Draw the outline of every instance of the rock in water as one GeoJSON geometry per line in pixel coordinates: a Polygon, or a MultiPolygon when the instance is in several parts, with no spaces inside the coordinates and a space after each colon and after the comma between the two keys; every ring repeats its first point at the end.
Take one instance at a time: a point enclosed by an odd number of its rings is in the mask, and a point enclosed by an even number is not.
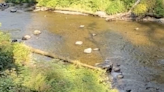
{"type": "Polygon", "coordinates": [[[34,30],[33,34],[36,35],[42,34],[41,33],[41,31],[39,30],[34,30]]]}
{"type": "Polygon", "coordinates": [[[136,29],[135,27],[135,30],[139,30],[138,26],[136,29]]]}
{"type": "Polygon", "coordinates": [[[9,10],[11,11],[9,12],[13,13],[17,12],[17,9],[15,8],[13,8],[9,10]]]}
{"type": "Polygon", "coordinates": [[[121,74],[120,74],[116,76],[118,77],[116,78],[121,79],[125,77],[121,74]]]}
{"type": "Polygon", "coordinates": [[[86,27],[83,25],[78,26],[81,28],[82,28],[86,27]]]}
{"type": "Polygon", "coordinates": [[[95,51],[99,51],[101,49],[97,48],[92,49],[95,51]]]}
{"type": "Polygon", "coordinates": [[[22,40],[27,40],[31,38],[31,36],[30,35],[26,35],[22,37],[22,40]]]}
{"type": "Polygon", "coordinates": [[[76,41],[75,44],[78,45],[82,45],[84,43],[81,41],[76,41]]]}
{"type": "Polygon", "coordinates": [[[90,54],[92,52],[92,48],[86,48],[88,49],[84,49],[84,53],[90,54]]]}

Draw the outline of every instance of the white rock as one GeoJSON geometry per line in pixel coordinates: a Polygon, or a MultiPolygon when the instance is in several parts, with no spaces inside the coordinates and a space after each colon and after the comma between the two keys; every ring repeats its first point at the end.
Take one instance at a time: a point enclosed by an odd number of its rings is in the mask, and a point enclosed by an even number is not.
{"type": "Polygon", "coordinates": [[[92,50],[96,51],[101,50],[99,48],[95,48],[92,50]]]}
{"type": "Polygon", "coordinates": [[[84,49],[84,53],[87,53],[88,54],[92,52],[92,48],[86,48],[88,49],[84,49]]]}
{"type": "Polygon", "coordinates": [[[13,9],[10,9],[11,14],[12,13],[17,12],[17,9],[15,8],[11,8],[13,9]]]}
{"type": "Polygon", "coordinates": [[[139,30],[138,26],[136,29],[135,27],[135,30],[139,30]]]}
{"type": "Polygon", "coordinates": [[[81,25],[78,27],[82,28],[86,26],[85,25],[81,25]]]}
{"type": "Polygon", "coordinates": [[[34,30],[33,34],[36,35],[42,34],[41,33],[41,31],[39,30],[34,30]]]}
{"type": "Polygon", "coordinates": [[[76,41],[75,44],[78,45],[82,45],[84,43],[81,41],[76,41]]]}
{"type": "Polygon", "coordinates": [[[31,38],[31,36],[30,35],[26,35],[22,37],[22,40],[27,40],[31,38]]]}
{"type": "Polygon", "coordinates": [[[92,36],[96,36],[97,35],[93,33],[92,36]]]}

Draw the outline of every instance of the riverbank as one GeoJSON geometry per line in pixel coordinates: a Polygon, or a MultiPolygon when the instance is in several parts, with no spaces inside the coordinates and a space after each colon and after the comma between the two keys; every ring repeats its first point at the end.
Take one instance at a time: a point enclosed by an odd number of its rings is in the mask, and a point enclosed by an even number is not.
{"type": "Polygon", "coordinates": [[[0,32],[0,55],[1,55],[0,59],[1,63],[0,70],[0,91],[2,92],[6,92],[10,91],[15,92],[19,91],[28,92],[34,91],[39,92],[52,92],[56,91],[65,92],[81,92],[84,90],[88,92],[117,92],[117,90],[113,89],[111,89],[110,82],[109,84],[110,79],[106,74],[104,70],[99,71],[93,70],[91,70],[87,68],[81,67],[77,62],[77,65],[71,65],[71,64],[58,59],[53,59],[47,62],[43,61],[39,61],[33,58],[33,55],[31,51],[24,44],[15,42],[11,42],[9,37],[8,34],[7,34],[0,32]]]}
{"type": "Polygon", "coordinates": [[[119,13],[111,15],[108,15],[106,12],[102,11],[95,11],[97,12],[82,10],[84,9],[78,9],[66,7],[62,8],[64,7],[54,7],[56,8],[44,7],[37,5],[39,4],[34,5],[34,4],[23,3],[19,5],[20,4],[15,5],[12,3],[6,3],[6,5],[9,5],[10,11],[22,10],[27,12],[28,11],[38,12],[39,11],[49,11],[59,13],[67,14],[78,15],[82,15],[86,16],[90,15],[93,16],[97,16],[103,18],[107,21],[137,21],[152,22],[164,23],[164,18],[160,17],[162,18],[156,18],[156,16],[150,15],[150,16],[148,15],[140,17],[141,16],[137,16],[132,13],[124,12],[126,13],[119,13]]]}

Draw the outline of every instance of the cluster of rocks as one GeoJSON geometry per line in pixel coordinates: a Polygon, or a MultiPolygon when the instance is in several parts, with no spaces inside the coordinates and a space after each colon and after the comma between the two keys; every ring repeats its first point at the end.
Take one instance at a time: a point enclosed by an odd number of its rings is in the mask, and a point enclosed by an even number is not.
{"type": "Polygon", "coordinates": [[[10,6],[6,3],[0,3],[0,8],[2,11],[8,8],[10,6]]]}
{"type": "Polygon", "coordinates": [[[120,66],[119,64],[114,64],[110,62],[103,62],[105,63],[98,64],[95,66],[102,68],[102,69],[106,69],[108,73],[110,73],[112,75],[113,79],[120,79],[124,78],[124,77],[121,71],[120,66]]]}
{"type": "MultiPolygon", "coordinates": [[[[32,37],[30,35],[24,35],[21,40],[28,40],[32,37]]],[[[33,32],[34,36],[35,34],[36,36],[41,34],[41,31],[39,30],[34,30],[33,32]]],[[[18,39],[13,39],[12,42],[18,42],[18,39]]]]}
{"type": "MultiPolygon", "coordinates": [[[[84,48],[84,53],[89,54],[93,52],[91,51],[99,51],[101,49],[97,48],[92,48],[94,49],[90,48],[86,48],[85,50],[84,48]]],[[[76,41],[75,44],[78,45],[82,45],[84,43],[81,41],[76,41]]]]}

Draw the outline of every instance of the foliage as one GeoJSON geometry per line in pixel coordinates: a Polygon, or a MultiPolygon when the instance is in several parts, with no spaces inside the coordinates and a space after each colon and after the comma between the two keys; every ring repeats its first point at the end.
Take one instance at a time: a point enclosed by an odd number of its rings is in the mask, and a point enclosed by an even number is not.
{"type": "Polygon", "coordinates": [[[132,7],[136,0],[121,0],[123,3],[124,1],[124,3],[126,10],[128,10],[132,7]]]}
{"type": "Polygon", "coordinates": [[[13,57],[15,60],[15,64],[22,65],[26,64],[30,62],[30,57],[31,59],[30,54],[31,56],[30,52],[31,54],[30,50],[25,47],[24,44],[19,43],[15,43],[14,45],[13,43],[13,53],[14,53],[13,57]]]}
{"type": "Polygon", "coordinates": [[[134,14],[139,15],[144,15],[148,10],[145,4],[138,4],[134,9],[134,11],[133,9],[134,14]]]}
{"type": "Polygon", "coordinates": [[[119,0],[116,0],[111,2],[106,10],[106,13],[109,14],[114,14],[118,13],[123,12],[125,11],[125,7],[123,2],[119,0]]]}
{"type": "Polygon", "coordinates": [[[4,0],[7,2],[19,4],[22,3],[35,3],[37,1],[33,0],[4,0]]]}
{"type": "Polygon", "coordinates": [[[155,11],[155,15],[158,17],[164,17],[164,0],[157,0],[154,11],[155,11]]]}
{"type": "Polygon", "coordinates": [[[12,49],[13,49],[11,44],[10,43],[10,39],[9,35],[2,32],[0,32],[0,71],[2,71],[8,68],[9,68],[9,69],[13,67],[14,60],[13,59],[13,54],[12,49]]]}

